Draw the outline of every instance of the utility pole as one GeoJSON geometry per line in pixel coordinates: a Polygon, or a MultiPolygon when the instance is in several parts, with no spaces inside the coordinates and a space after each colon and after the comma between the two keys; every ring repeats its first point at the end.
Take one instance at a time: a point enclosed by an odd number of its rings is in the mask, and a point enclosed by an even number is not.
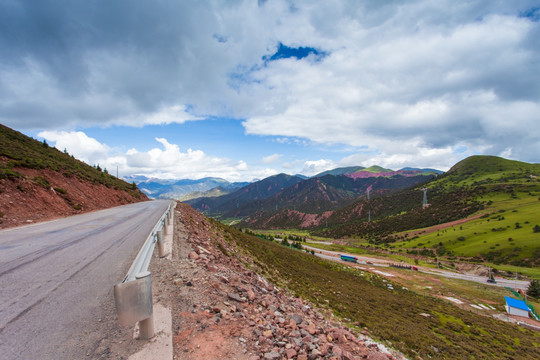
{"type": "Polygon", "coordinates": [[[428,206],[427,197],[427,190],[429,189],[425,188],[420,189],[423,191],[423,206],[422,204],[423,208],[424,208],[428,206]]]}
{"type": "Polygon", "coordinates": [[[371,222],[371,216],[370,211],[371,213],[370,205],[370,201],[369,203],[370,197],[371,187],[368,187],[367,192],[368,208],[368,222],[371,222]]]}

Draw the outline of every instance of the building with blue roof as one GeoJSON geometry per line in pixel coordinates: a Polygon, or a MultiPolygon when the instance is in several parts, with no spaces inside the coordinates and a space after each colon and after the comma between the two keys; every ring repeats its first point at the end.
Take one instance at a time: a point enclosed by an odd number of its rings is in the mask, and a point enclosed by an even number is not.
{"type": "Polygon", "coordinates": [[[530,311],[527,305],[524,301],[517,299],[509,297],[505,297],[506,305],[505,307],[507,312],[512,315],[515,315],[525,317],[529,317],[529,311],[530,311]]]}

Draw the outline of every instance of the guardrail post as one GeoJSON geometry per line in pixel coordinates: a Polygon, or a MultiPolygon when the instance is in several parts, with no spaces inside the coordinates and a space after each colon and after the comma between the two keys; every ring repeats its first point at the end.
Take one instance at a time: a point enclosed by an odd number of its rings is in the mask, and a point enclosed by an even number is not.
{"type": "MultiPolygon", "coordinates": [[[[150,317],[139,321],[139,339],[151,339],[155,334],[154,328],[153,313],[153,308],[150,317]]],[[[141,279],[150,278],[149,283],[150,281],[150,290],[151,292],[151,273],[147,271],[136,276],[137,279],[141,279]]],[[[150,300],[152,294],[150,293],[150,300]]]]}
{"type": "Polygon", "coordinates": [[[138,339],[145,340],[151,339],[155,334],[153,319],[153,317],[150,317],[139,322],[139,335],[138,339]]]}
{"type": "Polygon", "coordinates": [[[157,237],[158,253],[160,258],[166,256],[164,248],[164,230],[162,230],[166,227],[163,227],[162,229],[157,232],[157,237]]]}
{"type": "Polygon", "coordinates": [[[151,282],[151,273],[147,271],[137,274],[135,280],[118,284],[114,288],[114,295],[119,323],[123,326],[132,325],[139,322],[140,334],[140,339],[148,339],[154,336],[153,323],[152,285],[151,282]]]}

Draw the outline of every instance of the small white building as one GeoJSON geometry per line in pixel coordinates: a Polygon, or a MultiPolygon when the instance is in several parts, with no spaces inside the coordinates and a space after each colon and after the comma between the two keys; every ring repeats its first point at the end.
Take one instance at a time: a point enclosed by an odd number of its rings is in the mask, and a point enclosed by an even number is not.
{"type": "Polygon", "coordinates": [[[530,311],[528,307],[524,301],[509,297],[505,297],[506,302],[506,306],[505,307],[507,312],[511,315],[515,315],[525,317],[529,317],[529,311],[530,311]]]}

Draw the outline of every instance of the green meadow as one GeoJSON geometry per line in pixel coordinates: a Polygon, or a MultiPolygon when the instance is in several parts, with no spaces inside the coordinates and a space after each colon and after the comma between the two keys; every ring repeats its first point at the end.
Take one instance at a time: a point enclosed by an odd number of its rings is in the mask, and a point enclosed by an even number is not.
{"type": "MultiPolygon", "coordinates": [[[[540,257],[540,232],[535,232],[535,227],[540,225],[540,201],[538,195],[529,192],[516,195],[510,195],[503,193],[486,194],[480,199],[489,205],[482,211],[483,215],[479,218],[465,223],[433,232],[419,235],[392,245],[394,251],[415,249],[419,250],[429,248],[434,249],[439,257],[450,259],[467,257],[474,258],[479,256],[491,263],[504,270],[526,272],[540,276],[538,269],[521,269],[540,257]]],[[[430,229],[424,229],[427,233],[430,229]]]]}

